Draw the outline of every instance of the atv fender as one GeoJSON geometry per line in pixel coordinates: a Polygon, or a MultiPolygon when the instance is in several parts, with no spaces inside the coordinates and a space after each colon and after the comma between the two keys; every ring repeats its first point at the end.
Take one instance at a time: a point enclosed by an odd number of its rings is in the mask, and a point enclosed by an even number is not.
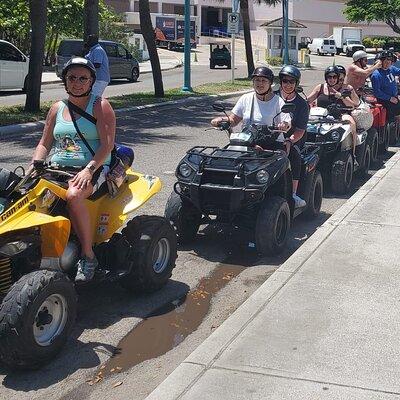
{"type": "Polygon", "coordinates": [[[0,227],[0,235],[14,231],[35,227],[40,227],[42,243],[41,249],[43,257],[59,257],[61,256],[68,241],[70,233],[70,221],[66,218],[59,216],[55,217],[34,211],[29,211],[21,215],[0,227]]]}
{"type": "Polygon", "coordinates": [[[155,176],[139,174],[129,170],[127,174],[128,180],[129,182],[117,196],[121,201],[121,215],[126,215],[134,211],[145,203],[153,196],[161,190],[162,186],[161,180],[155,176]]]}

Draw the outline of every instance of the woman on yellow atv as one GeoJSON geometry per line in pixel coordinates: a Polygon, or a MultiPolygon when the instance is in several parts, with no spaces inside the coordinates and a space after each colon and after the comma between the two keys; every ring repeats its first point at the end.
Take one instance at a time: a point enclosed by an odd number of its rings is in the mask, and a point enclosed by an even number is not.
{"type": "Polygon", "coordinates": [[[54,152],[51,158],[51,162],[58,165],[62,168],[75,170],[76,174],[68,183],[67,197],[66,197],[68,209],[73,228],[81,243],[81,257],[78,263],[78,270],[75,282],[85,282],[92,279],[98,263],[92,248],[92,229],[88,210],[84,201],[103,183],[111,161],[111,152],[114,147],[116,121],[114,111],[106,99],[94,96],[91,91],[96,78],[96,72],[94,66],[89,60],[79,57],[73,57],[67,63],[62,72],[62,79],[68,94],[68,102],[58,101],[51,108],[48,113],[42,137],[34,152],[32,160],[46,159],[55,141],[54,152]],[[81,112],[72,112],[78,107],[97,119],[92,121],[83,116],[81,112]]]}

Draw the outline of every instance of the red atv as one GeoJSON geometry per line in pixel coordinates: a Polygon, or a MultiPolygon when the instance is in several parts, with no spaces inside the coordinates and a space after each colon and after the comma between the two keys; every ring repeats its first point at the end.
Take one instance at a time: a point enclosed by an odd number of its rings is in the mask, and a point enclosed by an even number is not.
{"type": "Polygon", "coordinates": [[[387,112],[384,106],[378,102],[376,98],[373,94],[371,88],[364,88],[364,100],[369,104],[370,104],[374,119],[373,125],[371,129],[375,129],[378,135],[379,153],[385,153],[388,149],[389,144],[392,145],[396,145],[400,138],[400,124],[396,122],[389,123],[387,119],[387,112]]]}

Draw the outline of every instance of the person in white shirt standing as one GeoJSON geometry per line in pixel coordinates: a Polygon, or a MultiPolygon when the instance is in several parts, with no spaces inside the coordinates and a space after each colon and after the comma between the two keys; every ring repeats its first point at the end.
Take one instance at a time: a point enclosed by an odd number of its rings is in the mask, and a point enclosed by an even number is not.
{"type": "Polygon", "coordinates": [[[96,69],[96,74],[97,78],[95,83],[92,88],[92,94],[97,96],[102,97],[104,91],[108,85],[110,81],[109,62],[108,57],[105,51],[98,42],[98,36],[93,34],[88,36],[85,46],[89,51],[85,56],[86,59],[90,60],[96,69]]]}

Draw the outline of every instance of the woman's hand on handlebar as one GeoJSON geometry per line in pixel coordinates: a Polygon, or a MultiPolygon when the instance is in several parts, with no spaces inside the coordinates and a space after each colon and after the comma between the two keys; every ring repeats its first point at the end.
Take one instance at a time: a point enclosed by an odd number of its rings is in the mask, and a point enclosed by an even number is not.
{"type": "Polygon", "coordinates": [[[220,127],[223,122],[231,122],[225,117],[226,118],[222,117],[217,117],[211,120],[211,125],[215,127],[220,127]]]}
{"type": "Polygon", "coordinates": [[[279,123],[278,122],[277,129],[279,130],[286,131],[290,129],[290,124],[288,122],[284,121],[283,121],[279,123]]]}

